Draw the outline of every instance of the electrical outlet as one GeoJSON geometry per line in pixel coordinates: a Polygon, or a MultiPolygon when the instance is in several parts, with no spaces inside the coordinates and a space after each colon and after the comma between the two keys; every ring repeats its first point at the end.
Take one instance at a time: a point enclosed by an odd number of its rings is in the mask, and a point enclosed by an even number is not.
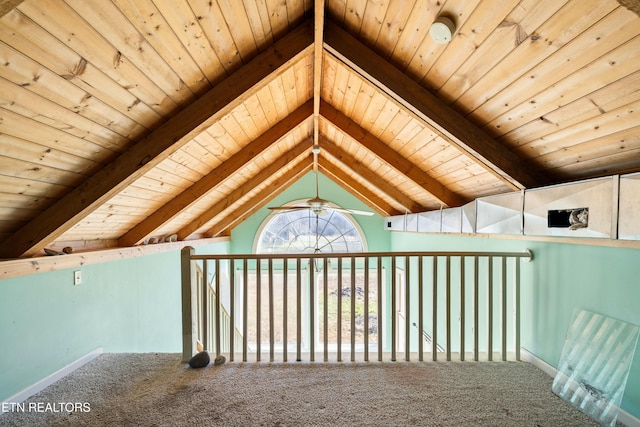
{"type": "Polygon", "coordinates": [[[82,281],[82,276],[81,271],[77,270],[79,271],[74,271],[74,285],[80,285],[82,281]]]}

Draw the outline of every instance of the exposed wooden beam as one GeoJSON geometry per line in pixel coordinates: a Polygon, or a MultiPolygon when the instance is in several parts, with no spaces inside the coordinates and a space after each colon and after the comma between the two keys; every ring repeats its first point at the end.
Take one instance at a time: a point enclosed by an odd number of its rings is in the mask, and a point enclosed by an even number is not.
{"type": "Polygon", "coordinates": [[[0,17],[4,16],[5,15],[22,3],[25,0],[0,0],[0,17]]]}
{"type": "Polygon", "coordinates": [[[213,228],[208,233],[210,237],[217,237],[226,230],[233,228],[265,206],[285,189],[298,180],[301,176],[310,171],[314,166],[310,163],[300,162],[285,174],[271,182],[270,185],[258,193],[255,197],[243,204],[237,209],[235,209],[233,215],[228,215],[221,221],[215,224],[213,228]]]}
{"type": "Polygon", "coordinates": [[[321,88],[322,72],[322,61],[324,48],[323,46],[324,16],[324,0],[314,0],[314,59],[313,80],[314,118],[319,118],[321,88]]]}
{"type": "Polygon", "coordinates": [[[213,239],[205,237],[182,242],[170,242],[124,248],[104,248],[86,251],[75,252],[59,256],[41,256],[25,259],[14,259],[0,262],[0,278],[5,279],[67,269],[84,267],[89,265],[114,261],[166,252],[175,252],[187,246],[204,246],[229,241],[220,237],[213,239]]]}
{"type": "Polygon", "coordinates": [[[389,216],[402,214],[376,194],[357,182],[350,179],[351,177],[337,166],[329,162],[324,162],[319,165],[319,170],[356,198],[368,206],[381,216],[389,216]]]}
{"type": "Polygon", "coordinates": [[[307,55],[312,47],[313,36],[309,26],[306,22],[274,44],[193,103],[170,119],[113,161],[13,234],[0,247],[0,258],[13,258],[23,256],[31,256],[71,228],[101,205],[162,161],[258,90],[271,82],[302,56],[307,55]]]}
{"type": "MultiPolygon", "coordinates": [[[[305,141],[303,141],[278,158],[239,187],[232,192],[229,196],[213,205],[197,218],[178,231],[178,240],[186,240],[194,233],[203,226],[209,222],[254,189],[291,163],[301,161],[300,157],[304,155],[308,155],[311,149],[305,141]]],[[[306,165],[310,164],[307,160],[306,165]]]]}
{"type": "Polygon", "coordinates": [[[635,13],[636,13],[636,15],[640,16],[640,3],[636,0],[618,0],[618,4],[619,3],[631,11],[635,13]]]}
{"type": "Polygon", "coordinates": [[[518,189],[541,186],[548,183],[548,179],[515,154],[499,143],[467,119],[366,46],[331,21],[327,21],[324,39],[327,50],[379,88],[401,105],[410,110],[433,129],[438,134],[483,165],[484,168],[513,188],[518,189]]]}
{"type": "MultiPolygon", "coordinates": [[[[323,40],[325,3],[324,0],[314,0],[314,40],[313,85],[313,143],[316,147],[319,142],[319,116],[321,91],[323,51],[324,51],[323,40]]],[[[314,153],[314,169],[317,173],[317,153],[314,153]]]]}
{"type": "Polygon", "coordinates": [[[326,102],[321,102],[321,113],[322,117],[328,120],[346,134],[363,145],[363,146],[430,193],[444,205],[452,207],[456,206],[460,206],[466,202],[463,199],[454,193],[450,191],[443,185],[420,169],[414,164],[392,149],[387,145],[361,127],[345,115],[337,110],[326,102]]]}
{"type": "Polygon", "coordinates": [[[360,162],[355,160],[343,149],[328,139],[321,136],[322,155],[326,157],[329,156],[333,158],[332,163],[338,162],[345,167],[351,170],[381,192],[393,199],[396,203],[404,208],[406,212],[423,212],[430,209],[419,204],[396,188],[365,165],[360,162]]]}
{"type": "Polygon", "coordinates": [[[139,243],[191,205],[199,200],[209,192],[243,167],[258,155],[279,140],[305,120],[311,118],[313,105],[311,100],[301,106],[285,118],[280,121],[204,177],[156,211],[121,237],[119,241],[119,246],[132,246],[139,243]]]}

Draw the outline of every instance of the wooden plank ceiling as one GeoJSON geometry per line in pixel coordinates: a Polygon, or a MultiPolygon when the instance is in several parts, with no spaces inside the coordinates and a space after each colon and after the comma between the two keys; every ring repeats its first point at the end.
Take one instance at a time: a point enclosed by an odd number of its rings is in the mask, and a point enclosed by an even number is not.
{"type": "Polygon", "coordinates": [[[320,145],[319,171],[338,182],[383,216],[460,205],[479,197],[562,182],[640,170],[640,18],[614,0],[377,0],[276,1],[202,0],[4,0],[0,4],[0,259],[42,255],[43,249],[70,246],[76,250],[132,245],[174,234],[181,240],[223,235],[314,167],[312,145],[320,145]],[[450,44],[436,44],[429,35],[429,25],[439,16],[451,17],[457,28],[450,44]]]}

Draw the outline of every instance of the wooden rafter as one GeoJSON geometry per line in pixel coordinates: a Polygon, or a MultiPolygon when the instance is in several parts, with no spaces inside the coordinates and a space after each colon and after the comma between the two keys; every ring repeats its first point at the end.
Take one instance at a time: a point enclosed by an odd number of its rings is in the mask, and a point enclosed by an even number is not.
{"type": "Polygon", "coordinates": [[[335,165],[326,161],[319,164],[319,170],[335,182],[352,195],[375,211],[377,213],[383,216],[397,215],[403,213],[398,211],[392,206],[372,191],[357,182],[352,180],[349,174],[348,174],[335,165]]]}
{"type": "Polygon", "coordinates": [[[246,219],[265,206],[285,189],[291,185],[303,175],[312,169],[312,163],[300,162],[282,176],[272,181],[269,186],[262,190],[257,195],[234,210],[233,215],[228,215],[221,221],[215,224],[213,228],[209,230],[208,236],[215,237],[220,235],[227,230],[233,228],[246,219]]]}
{"type": "Polygon", "coordinates": [[[400,191],[386,180],[382,178],[362,163],[353,159],[347,152],[336,144],[326,138],[321,137],[322,155],[326,158],[330,158],[331,162],[349,169],[362,178],[378,191],[393,199],[396,203],[404,208],[406,212],[422,212],[428,210],[400,191]]]}
{"type": "Polygon", "coordinates": [[[306,22],[274,44],[193,103],[177,114],[106,166],[14,233],[0,247],[0,258],[13,258],[33,255],[72,227],[112,197],[147,172],[249,97],[276,78],[302,56],[309,54],[313,39],[309,26],[306,22]]]}
{"type": "Polygon", "coordinates": [[[179,240],[185,240],[202,227],[261,184],[267,181],[278,172],[290,164],[302,162],[308,165],[308,160],[306,163],[300,158],[308,155],[311,148],[304,140],[274,161],[232,192],[229,196],[218,202],[209,208],[201,215],[178,231],[177,235],[179,240]]]}
{"type": "Polygon", "coordinates": [[[361,127],[356,123],[326,102],[321,102],[321,115],[343,132],[358,142],[381,159],[423,188],[441,202],[444,206],[459,206],[465,203],[463,199],[449,190],[443,185],[418,168],[418,167],[361,127]]]}
{"type": "Polygon", "coordinates": [[[0,0],[0,17],[1,17],[8,13],[22,3],[25,0],[0,0]]]}
{"type": "MultiPolygon", "coordinates": [[[[319,118],[322,75],[322,61],[324,48],[323,45],[324,18],[324,0],[314,0],[314,46],[313,79],[313,144],[317,147],[319,140],[319,118]]],[[[317,153],[314,153],[314,170],[317,170],[317,153]]]]}
{"type": "Polygon", "coordinates": [[[516,190],[548,184],[548,179],[543,175],[532,168],[520,158],[417,83],[408,76],[331,21],[327,21],[325,35],[325,48],[341,61],[352,68],[427,124],[438,134],[462,151],[476,160],[488,171],[516,190]]]}
{"type": "Polygon", "coordinates": [[[152,234],[156,230],[175,217],[192,204],[196,202],[247,164],[258,155],[282,138],[289,132],[312,115],[312,102],[308,101],[246,146],[207,175],[170,201],[129,231],[119,239],[119,246],[132,246],[139,243],[152,234]]]}
{"type": "Polygon", "coordinates": [[[637,15],[640,16],[640,3],[636,0],[618,0],[618,4],[619,3],[628,9],[632,11],[637,15]]]}

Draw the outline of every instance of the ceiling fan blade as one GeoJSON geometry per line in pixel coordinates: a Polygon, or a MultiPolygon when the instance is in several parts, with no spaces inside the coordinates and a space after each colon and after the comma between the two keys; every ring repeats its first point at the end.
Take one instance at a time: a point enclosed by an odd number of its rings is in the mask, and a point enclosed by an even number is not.
{"type": "Polygon", "coordinates": [[[283,211],[289,211],[305,209],[310,209],[310,207],[308,206],[280,206],[278,207],[268,207],[268,209],[276,211],[276,210],[283,211]]]}
{"type": "Polygon", "coordinates": [[[374,213],[369,211],[365,211],[352,209],[334,208],[329,208],[335,211],[351,214],[358,215],[370,216],[374,215],[374,213]]]}

